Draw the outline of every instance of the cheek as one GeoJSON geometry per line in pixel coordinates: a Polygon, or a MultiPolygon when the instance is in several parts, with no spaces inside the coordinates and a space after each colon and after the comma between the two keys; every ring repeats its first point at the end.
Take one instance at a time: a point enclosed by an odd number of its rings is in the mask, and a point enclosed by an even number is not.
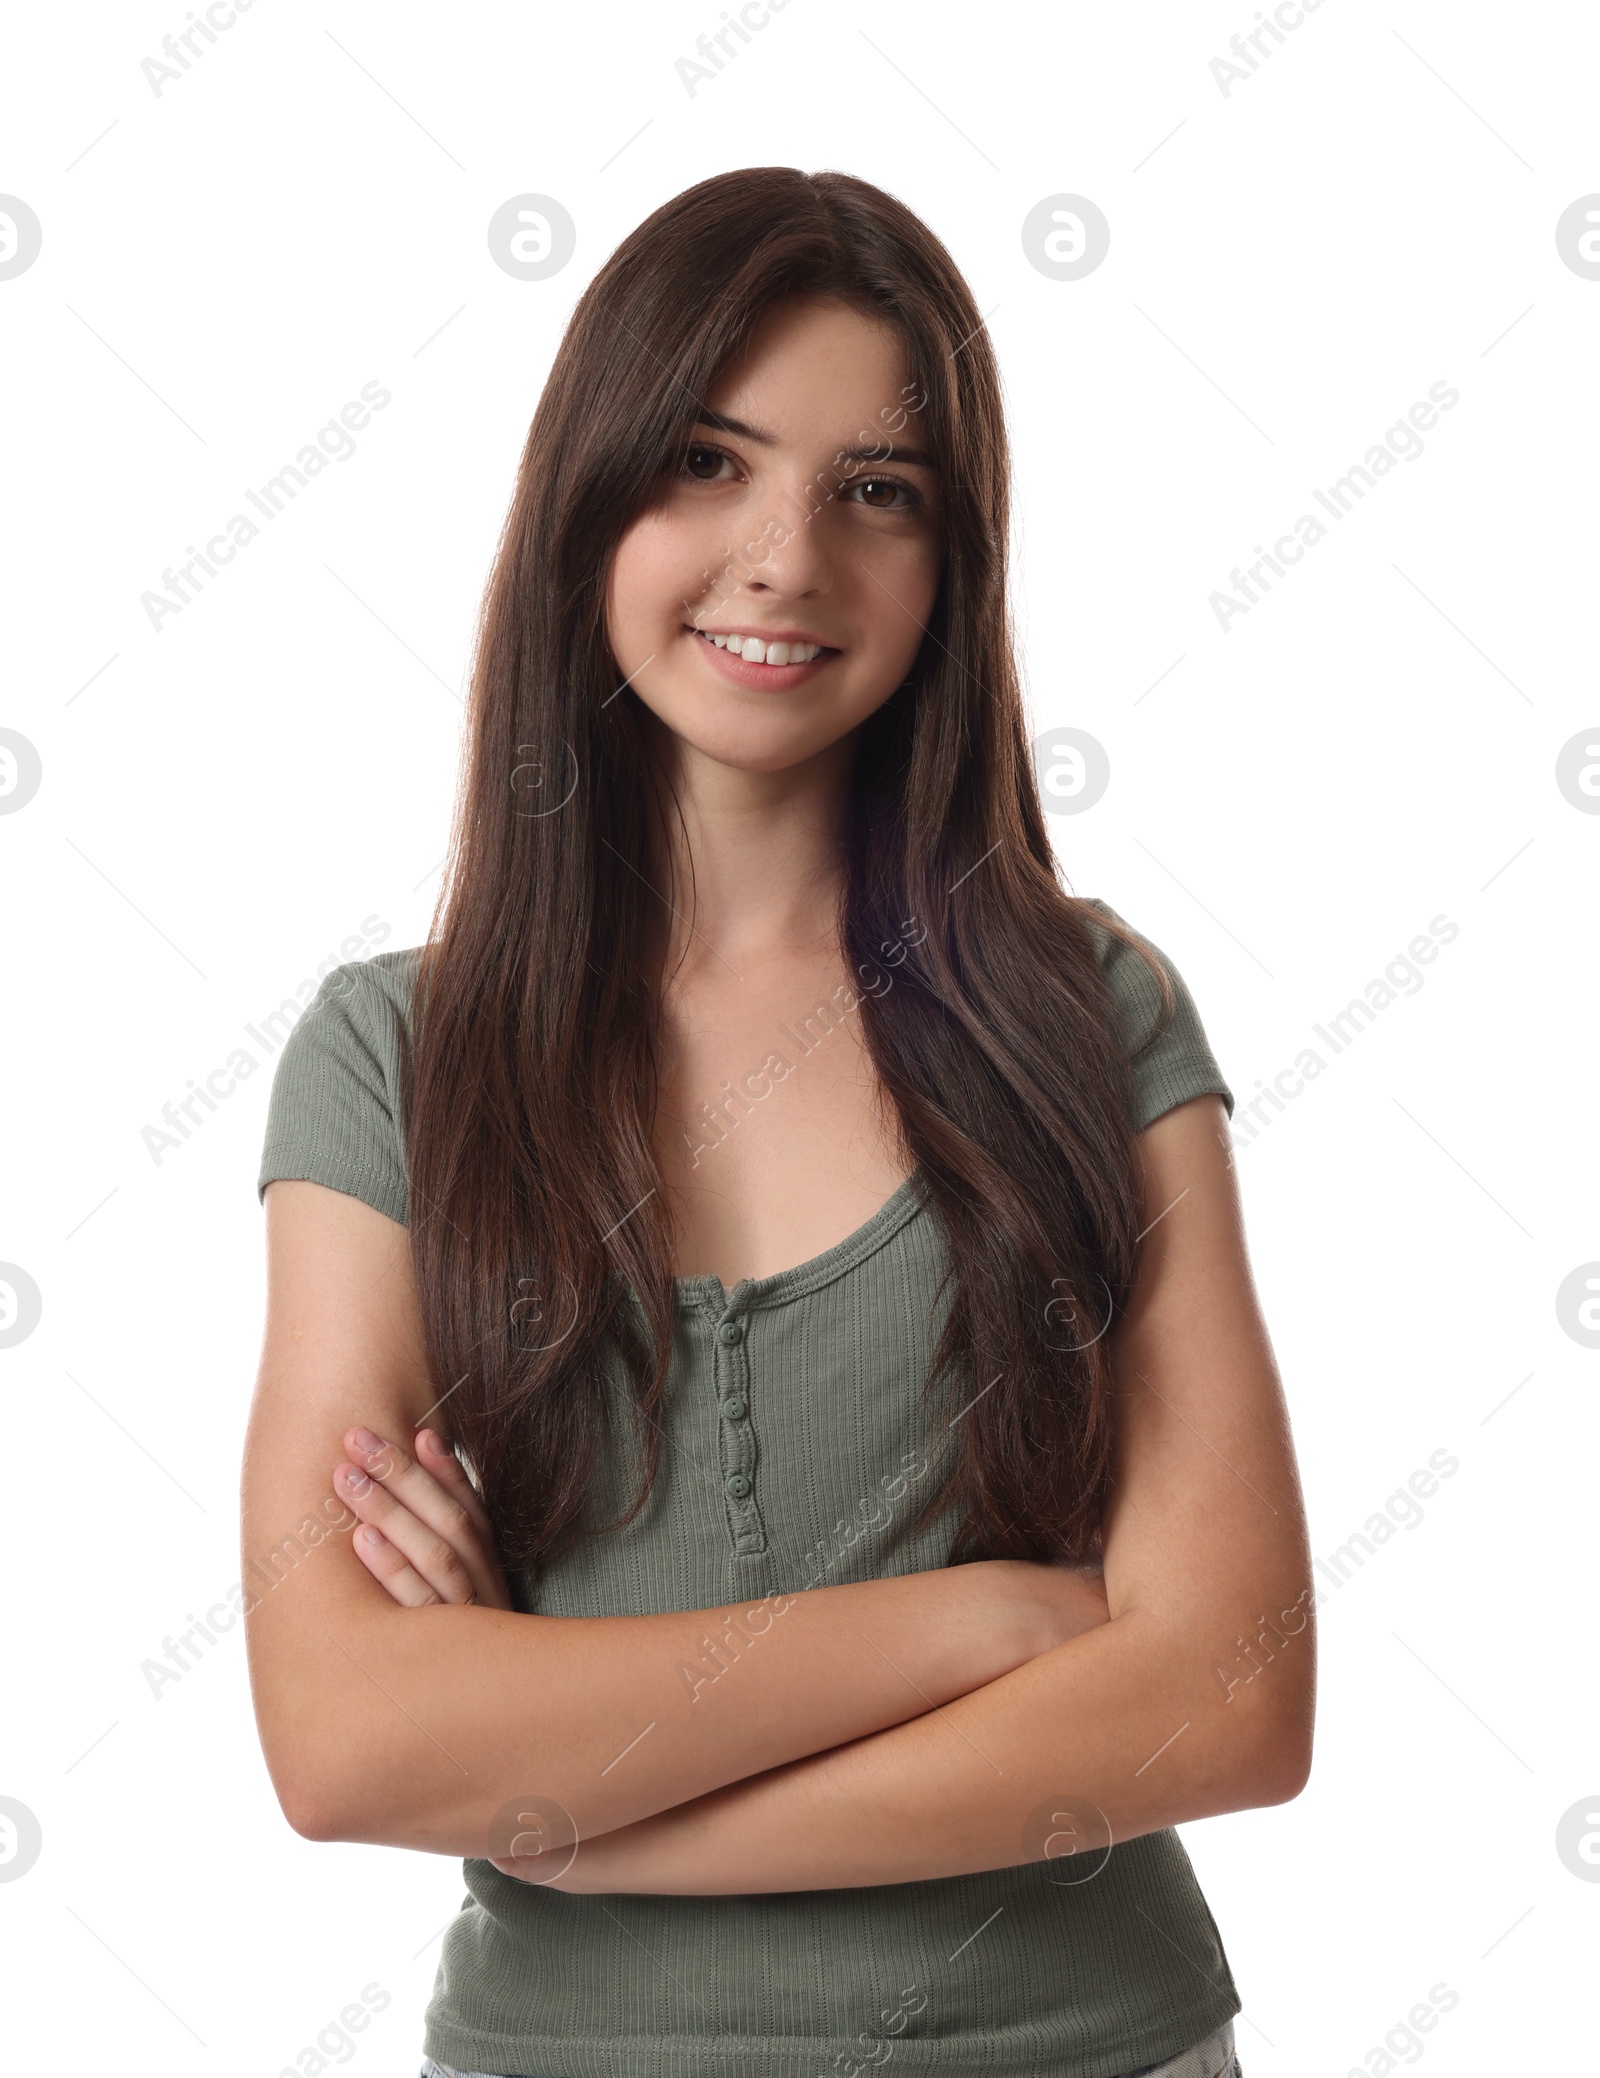
{"type": "Polygon", "coordinates": [[[607,636],[624,676],[633,672],[680,627],[706,588],[706,567],[716,567],[720,544],[714,529],[680,513],[657,513],[638,519],[617,543],[607,590],[607,636]]]}
{"type": "Polygon", "coordinates": [[[656,516],[637,521],[622,538],[614,555],[608,595],[608,616],[614,639],[628,646],[640,640],[653,646],[667,624],[675,624],[685,615],[684,600],[693,601],[705,588],[704,570],[716,553],[718,543],[704,529],[679,518],[656,516]]]}
{"type": "MultiPolygon", "coordinates": [[[[891,593],[898,606],[925,622],[931,613],[941,585],[945,558],[943,542],[931,533],[923,533],[873,545],[879,550],[871,559],[877,583],[867,588],[891,593]]],[[[890,606],[891,618],[902,618],[903,613],[890,606]]]]}
{"type": "Polygon", "coordinates": [[[610,580],[610,606],[618,620],[635,620],[651,600],[659,596],[662,557],[658,532],[642,523],[636,523],[621,540],[614,555],[610,580]]]}
{"type": "Polygon", "coordinates": [[[891,607],[886,633],[892,647],[914,657],[922,639],[922,632],[931,618],[939,596],[943,559],[937,547],[924,552],[908,554],[901,564],[882,573],[883,584],[896,603],[891,607]]]}

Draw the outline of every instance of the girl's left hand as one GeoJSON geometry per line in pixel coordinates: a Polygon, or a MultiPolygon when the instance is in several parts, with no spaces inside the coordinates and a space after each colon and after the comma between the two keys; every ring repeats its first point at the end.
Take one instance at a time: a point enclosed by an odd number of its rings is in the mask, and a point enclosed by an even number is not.
{"type": "Polygon", "coordinates": [[[361,1561],[395,1601],[409,1608],[441,1603],[513,1609],[485,1508],[452,1447],[435,1430],[423,1428],[415,1436],[416,1456],[362,1428],[352,1428],[344,1437],[348,1461],[336,1469],[332,1481],[338,1497],[362,1522],[351,1541],[361,1561]]]}

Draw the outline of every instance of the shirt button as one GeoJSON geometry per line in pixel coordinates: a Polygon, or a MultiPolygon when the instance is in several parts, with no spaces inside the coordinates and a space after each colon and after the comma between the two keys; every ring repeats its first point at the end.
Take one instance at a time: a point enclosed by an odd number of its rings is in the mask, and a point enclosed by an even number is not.
{"type": "Polygon", "coordinates": [[[726,1489],[730,1495],[741,1498],[749,1493],[751,1481],[745,1475],[736,1473],[728,1477],[725,1482],[726,1489]]]}
{"type": "Polygon", "coordinates": [[[720,1340],[725,1344],[731,1345],[739,1343],[743,1339],[744,1330],[742,1324],[735,1320],[725,1320],[719,1325],[717,1332],[720,1340]]]}
{"type": "Polygon", "coordinates": [[[746,1402],[742,1396],[733,1395],[722,1402],[722,1411],[725,1417],[731,1420],[743,1419],[747,1411],[746,1402]]]}

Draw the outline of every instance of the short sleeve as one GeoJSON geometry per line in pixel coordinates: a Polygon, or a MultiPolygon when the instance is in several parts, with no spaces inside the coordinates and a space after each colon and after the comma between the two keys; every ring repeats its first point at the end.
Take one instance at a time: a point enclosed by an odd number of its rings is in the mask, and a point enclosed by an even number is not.
{"type": "Polygon", "coordinates": [[[408,1199],[405,1162],[398,1119],[400,1050],[394,1003],[370,970],[378,963],[368,960],[333,968],[286,1038],[274,1071],[257,1192],[259,1201],[269,1182],[281,1179],[306,1179],[355,1196],[401,1224],[407,1223],[408,1199]]]}
{"type": "MultiPolygon", "coordinates": [[[[1194,1000],[1175,964],[1136,929],[1132,934],[1159,959],[1170,979],[1176,999],[1175,1015],[1152,1047],[1133,1059],[1134,1093],[1133,1130],[1140,1131],[1164,1113],[1202,1093],[1220,1095],[1231,1118],[1236,1102],[1210,1045],[1194,1000]]],[[[1160,1020],[1161,1006],[1159,983],[1138,953],[1109,932],[1095,930],[1102,968],[1121,1018],[1124,1042],[1131,1056],[1160,1020]]],[[[1128,929],[1124,919],[1102,901],[1089,897],[1086,906],[1128,929]]]]}

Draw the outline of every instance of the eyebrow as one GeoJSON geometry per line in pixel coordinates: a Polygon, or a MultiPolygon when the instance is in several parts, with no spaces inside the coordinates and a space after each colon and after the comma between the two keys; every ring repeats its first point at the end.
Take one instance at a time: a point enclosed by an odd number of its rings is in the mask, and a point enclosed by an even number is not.
{"type": "MultiPolygon", "coordinates": [[[[936,470],[937,464],[932,454],[921,448],[907,446],[865,447],[852,445],[836,451],[838,457],[872,463],[897,462],[936,470]]],[[[708,408],[698,412],[695,423],[765,446],[777,445],[776,436],[736,418],[718,413],[708,408]]]]}

